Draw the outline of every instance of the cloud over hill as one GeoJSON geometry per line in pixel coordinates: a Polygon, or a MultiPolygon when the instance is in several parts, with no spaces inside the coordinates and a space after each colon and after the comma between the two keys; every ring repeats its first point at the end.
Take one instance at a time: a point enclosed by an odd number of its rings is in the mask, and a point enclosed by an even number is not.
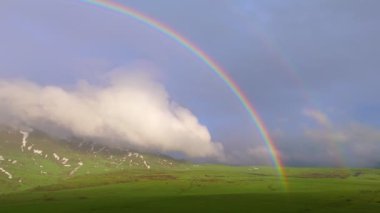
{"type": "Polygon", "coordinates": [[[207,128],[199,122],[196,116],[188,109],[171,100],[164,87],[150,78],[142,75],[128,75],[110,80],[107,85],[101,87],[85,83],[80,84],[73,89],[67,89],[56,86],[43,86],[27,81],[10,81],[0,80],[0,123],[17,123],[32,126],[49,130],[53,128],[62,130],[76,136],[100,139],[106,143],[114,143],[110,141],[122,141],[128,145],[145,150],[164,152],[179,152],[191,157],[215,157],[219,159],[223,157],[223,146],[219,143],[213,142],[207,128]]]}

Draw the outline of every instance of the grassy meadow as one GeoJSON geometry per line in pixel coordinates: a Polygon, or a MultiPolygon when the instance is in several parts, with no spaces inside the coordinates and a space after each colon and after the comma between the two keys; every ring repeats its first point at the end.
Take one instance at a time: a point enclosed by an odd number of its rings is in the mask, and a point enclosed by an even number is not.
{"type": "Polygon", "coordinates": [[[288,189],[286,190],[277,177],[275,169],[267,167],[237,167],[217,165],[189,165],[170,169],[146,170],[134,169],[97,174],[81,175],[66,179],[54,184],[42,185],[25,190],[1,195],[0,200],[0,206],[1,212],[157,212],[343,212],[380,212],[380,169],[340,169],[318,168],[288,168],[288,189]]]}
{"type": "Polygon", "coordinates": [[[21,149],[23,138],[19,131],[0,127],[0,168],[12,175],[12,178],[5,172],[0,172],[0,212],[151,212],[292,212],[380,212],[380,169],[320,168],[286,168],[288,180],[286,185],[278,178],[276,169],[269,167],[212,165],[208,164],[194,164],[190,162],[180,161],[163,156],[137,152],[132,150],[111,149],[95,143],[76,141],[62,141],[37,131],[28,135],[26,147],[21,149]],[[36,150],[40,150],[44,154],[39,154],[36,150]]]}

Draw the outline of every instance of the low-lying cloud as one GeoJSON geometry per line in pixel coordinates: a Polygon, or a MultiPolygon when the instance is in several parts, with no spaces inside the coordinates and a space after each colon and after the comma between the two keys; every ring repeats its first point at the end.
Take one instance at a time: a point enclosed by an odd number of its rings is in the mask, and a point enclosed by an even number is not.
{"type": "Polygon", "coordinates": [[[72,89],[66,89],[55,86],[43,86],[27,81],[10,81],[0,80],[0,123],[18,122],[26,125],[49,129],[53,126],[67,132],[75,136],[99,139],[105,143],[113,143],[109,141],[122,141],[127,145],[145,150],[156,151],[166,153],[179,152],[191,157],[208,157],[223,158],[223,146],[219,143],[213,142],[207,128],[199,122],[196,116],[187,109],[172,101],[164,87],[148,77],[139,75],[127,75],[110,81],[107,85],[102,87],[83,83],[72,89]]]}
{"type": "Polygon", "coordinates": [[[313,109],[305,109],[303,114],[317,125],[305,127],[299,134],[293,136],[288,134],[282,134],[276,135],[276,139],[281,142],[279,148],[283,155],[287,165],[318,166],[336,166],[343,167],[347,166],[362,167],[379,167],[380,163],[380,156],[379,158],[380,148],[379,144],[380,138],[380,132],[378,128],[354,120],[344,123],[334,123],[327,114],[321,111],[313,109]]]}

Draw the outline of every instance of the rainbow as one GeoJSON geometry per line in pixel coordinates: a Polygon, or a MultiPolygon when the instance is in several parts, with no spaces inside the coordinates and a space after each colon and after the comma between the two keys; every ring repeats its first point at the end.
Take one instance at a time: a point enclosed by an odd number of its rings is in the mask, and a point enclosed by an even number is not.
{"type": "Polygon", "coordinates": [[[245,94],[229,74],[214,60],[201,49],[177,32],[168,26],[140,12],[119,3],[109,0],[82,0],[94,5],[112,10],[126,15],[145,24],[169,37],[182,46],[191,52],[208,66],[229,88],[232,92],[239,100],[257,127],[263,140],[265,143],[270,153],[273,163],[277,170],[280,179],[286,190],[287,186],[287,180],[282,161],[273,141],[270,136],[266,127],[263,121],[245,94]]]}

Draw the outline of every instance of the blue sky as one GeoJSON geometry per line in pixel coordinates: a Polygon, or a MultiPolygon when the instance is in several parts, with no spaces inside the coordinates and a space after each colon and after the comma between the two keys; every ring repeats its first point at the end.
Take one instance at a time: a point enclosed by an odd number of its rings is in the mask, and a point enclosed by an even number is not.
{"type": "MultiPolygon", "coordinates": [[[[195,0],[175,1],[171,0],[141,1],[117,1],[151,16],[168,25],[193,42],[225,68],[245,92],[265,122],[287,165],[380,166],[380,158],[376,155],[380,150],[380,106],[378,77],[380,46],[379,12],[380,2],[373,0],[360,1],[350,0],[315,0],[311,1],[291,0],[240,0],[234,1],[195,0]]],[[[94,85],[102,85],[105,78],[115,69],[140,70],[151,73],[166,89],[171,99],[190,110],[208,129],[213,139],[223,144],[229,163],[268,163],[267,153],[257,130],[239,102],[222,81],[204,64],[188,51],[166,36],[127,16],[77,0],[36,1],[7,0],[0,2],[0,26],[2,30],[0,37],[0,79],[23,79],[42,85],[52,85],[68,89],[75,87],[79,81],[87,81],[94,85]]]]}

